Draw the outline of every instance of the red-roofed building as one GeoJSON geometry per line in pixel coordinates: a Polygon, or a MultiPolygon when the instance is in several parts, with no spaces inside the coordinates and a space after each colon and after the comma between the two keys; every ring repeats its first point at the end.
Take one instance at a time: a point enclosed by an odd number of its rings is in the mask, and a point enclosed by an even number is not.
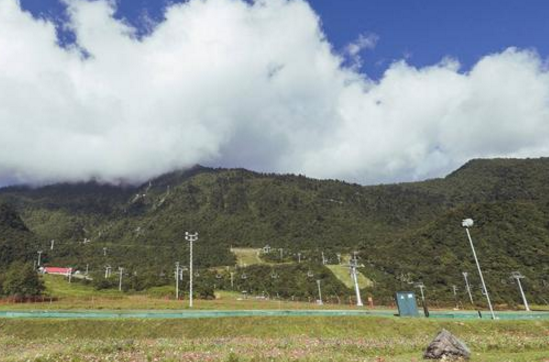
{"type": "Polygon", "coordinates": [[[72,268],[52,267],[44,267],[43,269],[43,273],[45,274],[58,275],[62,275],[67,276],[72,273],[72,268]]]}

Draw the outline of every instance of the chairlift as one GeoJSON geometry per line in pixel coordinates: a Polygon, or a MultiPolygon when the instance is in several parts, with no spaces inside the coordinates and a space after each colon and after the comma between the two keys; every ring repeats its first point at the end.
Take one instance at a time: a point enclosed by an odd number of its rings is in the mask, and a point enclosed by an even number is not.
{"type": "Polygon", "coordinates": [[[276,273],[272,273],[271,276],[272,279],[278,279],[279,277],[280,276],[276,273]]]}
{"type": "Polygon", "coordinates": [[[216,275],[216,279],[222,279],[222,275],[218,274],[216,275]]]}
{"type": "Polygon", "coordinates": [[[248,277],[244,272],[241,276],[241,279],[247,279],[248,277]]]}
{"type": "Polygon", "coordinates": [[[199,277],[200,275],[200,274],[197,270],[194,275],[195,277],[199,277]]]}
{"type": "Polygon", "coordinates": [[[309,270],[307,274],[307,277],[311,278],[314,277],[314,273],[313,275],[312,271],[309,270]]]}

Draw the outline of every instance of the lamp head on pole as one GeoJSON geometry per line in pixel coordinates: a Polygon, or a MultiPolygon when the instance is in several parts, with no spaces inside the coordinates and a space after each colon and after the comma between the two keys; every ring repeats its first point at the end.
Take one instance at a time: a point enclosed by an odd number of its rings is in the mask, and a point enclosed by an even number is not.
{"type": "Polygon", "coordinates": [[[462,226],[466,228],[469,228],[473,226],[474,224],[474,223],[473,219],[469,218],[462,220],[462,226]]]}
{"type": "Polygon", "coordinates": [[[185,232],[185,238],[186,240],[191,242],[191,241],[195,242],[194,241],[198,240],[198,232],[195,232],[194,234],[187,232],[185,232]]]}

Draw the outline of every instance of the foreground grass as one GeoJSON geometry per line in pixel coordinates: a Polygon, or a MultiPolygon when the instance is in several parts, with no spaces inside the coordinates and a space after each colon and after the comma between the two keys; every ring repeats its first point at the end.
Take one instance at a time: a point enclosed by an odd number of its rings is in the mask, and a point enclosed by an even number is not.
{"type": "Polygon", "coordinates": [[[419,361],[425,347],[441,328],[446,328],[463,340],[473,351],[472,361],[486,361],[549,362],[549,321],[519,322],[495,321],[469,321],[465,322],[367,317],[302,317],[280,318],[251,317],[189,320],[0,320],[0,361],[243,361],[419,361]]]}

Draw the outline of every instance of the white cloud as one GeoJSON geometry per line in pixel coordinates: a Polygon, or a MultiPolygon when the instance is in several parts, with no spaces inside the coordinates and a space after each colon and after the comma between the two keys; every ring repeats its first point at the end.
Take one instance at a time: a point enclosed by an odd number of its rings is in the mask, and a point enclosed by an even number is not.
{"type": "MultiPolygon", "coordinates": [[[[513,49],[484,57],[467,73],[459,72],[459,63],[448,59],[430,67],[417,69],[403,62],[393,63],[379,82],[372,82],[353,68],[344,66],[344,57],[336,54],[320,29],[318,17],[303,0],[261,0],[252,4],[239,0],[193,0],[167,8],[166,17],[148,36],[138,39],[134,29],[112,17],[114,8],[105,1],[70,1],[71,27],[77,35],[78,47],[65,49],[58,47],[54,25],[23,12],[15,0],[0,0],[0,177],[18,182],[42,182],[87,180],[92,177],[113,182],[123,179],[138,182],[167,171],[197,164],[246,167],[258,170],[301,173],[315,177],[341,178],[364,183],[418,179],[441,175],[473,157],[546,155],[549,149],[549,73],[536,53],[513,49]],[[83,58],[79,46],[91,55],[83,58]]],[[[362,40],[362,48],[375,45],[362,40]]]]}
{"type": "Polygon", "coordinates": [[[360,34],[356,40],[350,43],[346,46],[344,50],[344,54],[348,57],[351,63],[351,67],[355,69],[359,69],[363,64],[362,58],[360,54],[363,50],[371,50],[375,48],[379,40],[379,35],[371,33],[369,34],[360,34]]]}

